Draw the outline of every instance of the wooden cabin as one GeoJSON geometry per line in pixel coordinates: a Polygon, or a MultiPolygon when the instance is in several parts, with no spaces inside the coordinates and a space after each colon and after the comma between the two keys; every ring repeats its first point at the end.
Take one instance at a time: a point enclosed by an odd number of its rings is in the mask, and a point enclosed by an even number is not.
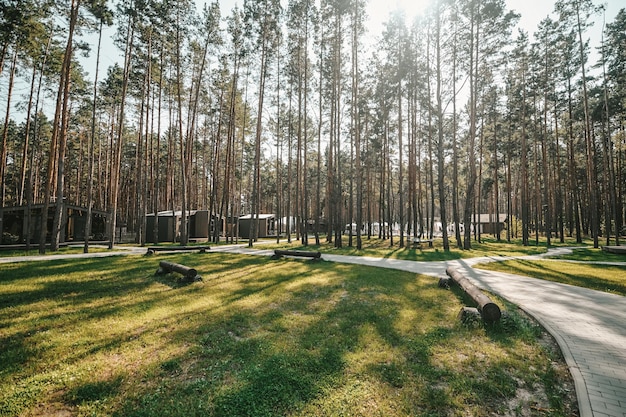
{"type": "MultiPolygon", "coordinates": [[[[276,235],[276,220],[274,214],[258,214],[258,220],[259,224],[258,231],[258,238],[275,237],[276,235]]],[[[249,215],[239,216],[239,237],[245,239],[249,239],[252,228],[252,223],[257,216],[249,215]]]]}

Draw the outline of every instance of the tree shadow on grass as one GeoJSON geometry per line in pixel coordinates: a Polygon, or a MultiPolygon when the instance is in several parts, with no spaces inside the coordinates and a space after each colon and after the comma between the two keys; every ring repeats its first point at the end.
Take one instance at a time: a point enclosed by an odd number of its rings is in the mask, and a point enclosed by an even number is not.
{"type": "Polygon", "coordinates": [[[74,405],[79,405],[91,402],[100,402],[116,396],[119,394],[122,384],[122,376],[117,376],[109,380],[100,380],[85,382],[84,384],[76,386],[70,389],[64,396],[67,402],[74,405]]]}
{"type": "MultiPolygon", "coordinates": [[[[107,266],[112,269],[103,283],[83,284],[98,295],[72,292],[72,282],[63,284],[53,297],[73,300],[75,311],[69,312],[96,324],[102,318],[112,316],[125,324],[125,333],[113,333],[87,340],[54,366],[88,363],[95,353],[118,360],[106,371],[67,382],[65,401],[72,404],[100,407],[106,402],[105,414],[122,416],[269,416],[296,414],[301,410],[321,408],[318,415],[337,415],[345,405],[342,399],[359,402],[369,395],[379,395],[375,387],[402,391],[402,404],[396,404],[405,414],[433,415],[454,406],[454,390],[469,386],[470,396],[486,401],[494,395],[490,386],[482,387],[481,371],[469,378],[442,366],[433,359],[434,353],[444,351],[464,335],[450,321],[449,312],[442,308],[449,296],[436,288],[436,282],[407,273],[322,262],[313,264],[290,260],[269,261],[265,258],[210,254],[201,258],[188,255],[173,257],[178,263],[189,264],[202,273],[211,269],[208,281],[174,290],[153,278],[154,262],[141,260],[107,266]],[[122,356],[129,346],[148,352],[149,357],[135,358],[133,364],[122,356]],[[355,380],[372,391],[353,394],[355,380]],[[341,399],[329,405],[326,397],[334,395],[341,399]],[[97,293],[98,285],[109,285],[107,292],[97,293]],[[133,322],[136,316],[148,316],[148,320],[133,322]],[[94,304],[103,295],[110,298],[100,304],[94,304]],[[160,349],[169,353],[164,357],[158,355],[160,349]],[[121,271],[130,271],[130,275],[118,276],[121,271]],[[152,318],[152,310],[160,313],[152,318]],[[392,359],[386,353],[394,351],[392,359]]],[[[95,263],[93,267],[106,271],[107,263],[95,263]]],[[[497,376],[498,368],[485,370],[497,376]]]]}
{"type": "Polygon", "coordinates": [[[10,335],[9,337],[0,337],[0,375],[7,375],[20,370],[23,365],[27,363],[29,359],[37,355],[38,351],[37,347],[32,344],[28,340],[32,333],[31,331],[25,331],[10,335]]]}
{"type": "MultiPolygon", "coordinates": [[[[453,336],[439,327],[425,345],[407,338],[397,330],[400,309],[416,304],[430,305],[430,300],[420,294],[406,292],[406,286],[413,282],[410,274],[385,274],[380,272],[363,274],[360,267],[321,263],[311,264],[308,273],[283,273],[285,264],[297,266],[294,260],[280,260],[264,268],[280,265],[284,267],[255,283],[253,278],[245,277],[248,288],[224,299],[224,315],[205,315],[205,323],[192,331],[198,335],[193,358],[182,356],[175,360],[185,368],[204,376],[194,379],[184,378],[176,371],[168,375],[174,378],[160,384],[176,391],[175,400],[159,386],[133,397],[116,413],[120,416],[143,416],[159,412],[170,415],[247,416],[274,416],[294,413],[351,385],[354,381],[347,357],[358,353],[374,339],[391,348],[406,351],[406,357],[420,358],[407,369],[404,359],[396,363],[382,362],[363,369],[380,383],[398,387],[405,381],[423,378],[419,373],[426,369],[432,374],[429,342],[434,345],[453,336]],[[266,300],[252,307],[242,307],[246,297],[266,300]],[[334,271],[335,277],[323,283],[315,282],[315,277],[334,271]],[[284,294],[276,299],[271,296],[278,292],[284,294]],[[180,408],[169,405],[173,400],[180,408]]],[[[187,336],[188,329],[179,329],[175,338],[187,336]]],[[[328,409],[319,415],[333,415],[328,409]]]]}
{"type": "Polygon", "coordinates": [[[117,292],[123,293],[142,290],[150,284],[146,279],[145,265],[128,262],[129,258],[106,259],[98,258],[81,260],[63,260],[43,262],[22,263],[11,269],[10,279],[2,278],[0,284],[5,288],[3,292],[3,307],[13,307],[28,304],[35,304],[43,300],[58,299],[69,296],[73,297],[76,302],[84,302],[117,292]],[[16,284],[14,291],[12,284],[16,284]]]}
{"type": "Polygon", "coordinates": [[[173,289],[183,288],[193,284],[198,281],[193,280],[176,273],[154,273],[154,281],[173,289]]]}

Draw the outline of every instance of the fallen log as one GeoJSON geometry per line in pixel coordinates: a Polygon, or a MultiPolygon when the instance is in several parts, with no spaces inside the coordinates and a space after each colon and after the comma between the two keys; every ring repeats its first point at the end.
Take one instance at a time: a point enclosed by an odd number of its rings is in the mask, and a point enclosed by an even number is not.
{"type": "Polygon", "coordinates": [[[175,272],[183,275],[186,280],[191,281],[198,281],[202,279],[198,274],[196,269],[180,264],[175,263],[166,261],[160,261],[159,264],[160,268],[158,272],[164,273],[175,272]]]}
{"type": "Polygon", "coordinates": [[[621,245],[623,246],[602,246],[602,250],[609,253],[619,254],[623,254],[626,255],[626,246],[621,245]]]}
{"type": "Polygon", "coordinates": [[[477,305],[483,319],[486,323],[494,323],[499,321],[501,317],[501,311],[498,305],[492,302],[489,297],[482,293],[480,289],[474,285],[458,271],[452,267],[448,267],[446,272],[463,290],[477,305]]]}
{"type": "Polygon", "coordinates": [[[317,252],[310,251],[290,250],[284,250],[276,249],[274,251],[274,255],[277,259],[283,256],[302,257],[306,257],[314,259],[321,259],[321,252],[317,251],[317,252]]]}
{"type": "Polygon", "coordinates": [[[205,253],[207,250],[211,250],[209,246],[151,246],[147,248],[147,255],[152,255],[156,252],[164,252],[187,251],[193,251],[197,250],[201,253],[205,253]]]}

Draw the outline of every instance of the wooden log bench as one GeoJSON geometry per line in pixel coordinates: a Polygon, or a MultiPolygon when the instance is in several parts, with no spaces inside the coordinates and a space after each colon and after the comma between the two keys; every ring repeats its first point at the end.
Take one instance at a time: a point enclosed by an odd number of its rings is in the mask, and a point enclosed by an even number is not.
{"type": "Polygon", "coordinates": [[[310,251],[294,250],[284,250],[276,249],[272,258],[277,259],[281,258],[285,256],[294,257],[301,257],[310,258],[313,260],[317,260],[321,259],[321,252],[317,251],[317,252],[310,251]]]}
{"type": "Polygon", "coordinates": [[[412,245],[414,248],[419,247],[424,243],[427,243],[429,247],[433,248],[433,239],[427,239],[417,238],[413,238],[412,241],[412,245]]]}
{"type": "Polygon", "coordinates": [[[626,246],[621,245],[619,246],[602,246],[602,249],[604,252],[616,254],[621,254],[626,255],[626,246]]]}
{"type": "Polygon", "coordinates": [[[200,253],[204,253],[208,250],[210,250],[210,246],[199,246],[193,245],[195,246],[151,246],[147,248],[147,255],[152,255],[158,252],[166,252],[187,251],[199,251],[200,253]]]}
{"type": "Polygon", "coordinates": [[[483,320],[487,323],[495,323],[499,321],[501,317],[501,311],[498,305],[492,302],[488,296],[481,292],[481,290],[473,284],[457,270],[449,266],[446,271],[447,275],[476,303],[483,320]]]}
{"type": "Polygon", "coordinates": [[[182,275],[184,280],[190,282],[197,281],[201,281],[202,277],[198,274],[196,269],[181,264],[165,261],[159,261],[159,268],[156,273],[156,275],[160,275],[174,272],[178,273],[182,275]]]}

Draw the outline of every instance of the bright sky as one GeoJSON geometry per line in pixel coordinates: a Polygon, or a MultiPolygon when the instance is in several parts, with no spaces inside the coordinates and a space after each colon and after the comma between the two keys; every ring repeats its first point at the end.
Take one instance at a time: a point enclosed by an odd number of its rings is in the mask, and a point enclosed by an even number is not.
{"type": "MultiPolygon", "coordinates": [[[[412,20],[414,16],[422,15],[432,0],[368,0],[368,13],[370,21],[368,25],[370,35],[377,36],[382,32],[383,23],[387,21],[391,13],[399,9],[404,10],[408,23],[412,20]]],[[[539,22],[552,13],[554,6],[554,0],[505,0],[508,10],[514,10],[521,15],[518,26],[528,32],[531,37],[536,30],[539,22]]],[[[622,0],[592,0],[597,4],[606,4],[606,22],[612,22],[620,9],[626,6],[622,0]]],[[[597,22],[588,34],[592,40],[592,45],[599,45],[601,39],[602,19],[600,15],[597,22]]],[[[223,17],[229,14],[232,7],[236,4],[242,9],[244,0],[219,0],[223,17]]],[[[200,4],[209,0],[195,0],[200,4]]],[[[287,0],[280,0],[284,5],[287,0]]],[[[514,37],[518,31],[513,31],[514,37]]]]}
{"type": "MultiPolygon", "coordinates": [[[[431,1],[429,0],[369,0],[368,5],[369,14],[371,22],[371,28],[382,27],[382,22],[386,21],[390,13],[398,9],[406,11],[407,21],[411,20],[413,16],[420,15],[426,10],[431,1]]],[[[554,0],[505,0],[508,10],[514,10],[521,15],[518,27],[522,28],[528,32],[531,37],[536,30],[539,22],[552,13],[554,8],[554,0]]],[[[607,22],[611,22],[617,14],[620,8],[626,7],[622,0],[593,0],[597,4],[605,4],[606,8],[606,18],[607,22]]],[[[589,34],[592,38],[597,37],[597,42],[599,45],[602,22],[602,18],[600,15],[596,24],[589,34]]]]}
{"type": "MultiPolygon", "coordinates": [[[[367,0],[369,21],[367,26],[371,37],[379,36],[382,32],[384,23],[389,19],[391,13],[399,9],[404,9],[408,24],[414,16],[423,14],[432,0],[367,0]]],[[[539,22],[552,13],[555,0],[505,0],[508,8],[514,10],[521,15],[518,26],[528,32],[531,37],[536,30],[539,22]]],[[[109,45],[104,46],[101,56],[101,70],[105,71],[110,66],[120,61],[121,52],[112,46],[109,40],[109,45]]],[[[612,22],[620,9],[624,7],[622,0],[592,0],[598,4],[603,1],[606,6],[606,22],[612,22]]],[[[595,26],[586,33],[591,39],[592,48],[599,46],[601,41],[602,21],[602,16],[598,16],[595,26]]],[[[242,9],[244,0],[219,0],[222,18],[228,16],[236,3],[242,9]]],[[[89,58],[84,64],[88,73],[93,77],[95,70],[95,59],[89,58]]],[[[214,0],[196,0],[199,10],[205,2],[210,2],[214,0]]],[[[97,36],[91,36],[89,42],[93,41],[93,48],[95,51],[97,36]]],[[[109,36],[113,34],[113,28],[107,31],[109,36]]],[[[286,6],[288,0],[280,0],[286,6]]],[[[513,30],[513,37],[517,35],[517,30],[513,30]]],[[[595,62],[597,58],[592,57],[591,62],[595,62]]],[[[102,43],[107,44],[107,38],[102,43]]],[[[104,75],[104,71],[100,76],[104,75]]]]}
{"type": "MultiPolygon", "coordinates": [[[[367,26],[372,37],[382,34],[383,25],[389,18],[391,13],[399,8],[404,9],[408,24],[417,15],[423,14],[431,0],[368,0],[368,9],[369,21],[367,26]]],[[[522,28],[528,32],[531,37],[536,30],[538,23],[553,12],[554,0],[505,0],[508,9],[512,9],[521,14],[521,18],[518,27],[522,28]]],[[[121,52],[112,45],[111,37],[114,33],[114,29],[108,29],[103,40],[103,49],[101,55],[99,79],[105,76],[107,68],[121,61],[121,52]]],[[[585,34],[591,38],[592,53],[596,53],[595,49],[600,45],[603,20],[603,16],[598,16],[595,25],[585,34]]],[[[606,11],[606,22],[612,22],[620,9],[624,7],[623,0],[604,0],[606,11]]],[[[223,17],[229,16],[231,8],[236,4],[242,9],[244,0],[219,0],[223,17]]],[[[93,57],[83,60],[83,64],[92,79],[95,74],[95,61],[93,57]]],[[[94,35],[85,40],[92,43],[94,54],[98,37],[94,35]]],[[[0,88],[0,101],[5,102],[6,90],[2,84],[0,88]]],[[[28,85],[17,87],[17,94],[27,92],[28,85]]],[[[199,7],[205,2],[210,2],[214,0],[196,0],[199,7]]],[[[595,63],[598,59],[592,56],[590,62],[595,63]]],[[[603,0],[594,0],[598,5],[603,0]]],[[[285,4],[289,0],[280,0],[285,4]]],[[[517,36],[515,30],[512,36],[517,36]]],[[[0,110],[4,106],[0,105],[0,110]]]]}

